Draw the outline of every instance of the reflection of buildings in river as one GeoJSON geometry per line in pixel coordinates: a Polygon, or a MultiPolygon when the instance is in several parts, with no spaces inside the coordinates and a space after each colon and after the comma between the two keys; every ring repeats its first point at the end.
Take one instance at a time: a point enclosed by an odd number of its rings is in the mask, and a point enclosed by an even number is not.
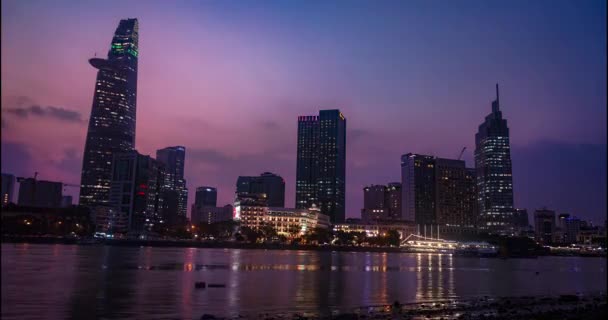
{"type": "Polygon", "coordinates": [[[450,254],[423,254],[419,253],[416,258],[417,266],[417,280],[416,301],[423,301],[443,299],[455,297],[454,282],[454,275],[453,256],[450,254]]]}
{"type": "Polygon", "coordinates": [[[241,255],[242,251],[238,249],[229,250],[230,254],[230,268],[228,276],[229,287],[228,288],[228,307],[227,309],[232,311],[236,310],[240,310],[239,299],[240,292],[239,279],[240,274],[244,271],[240,271],[241,261],[241,255]]]}
{"type": "Polygon", "coordinates": [[[133,274],[138,270],[126,270],[125,265],[133,260],[132,250],[123,248],[106,246],[96,247],[80,247],[74,264],[76,277],[74,283],[75,287],[70,298],[70,316],[65,318],[80,319],[110,317],[133,311],[134,303],[134,289],[137,283],[133,278],[133,274]]]}

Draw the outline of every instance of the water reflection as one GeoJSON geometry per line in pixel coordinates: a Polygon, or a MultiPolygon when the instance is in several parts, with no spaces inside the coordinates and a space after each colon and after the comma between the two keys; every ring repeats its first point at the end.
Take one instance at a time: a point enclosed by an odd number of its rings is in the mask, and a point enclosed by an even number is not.
{"type": "Polygon", "coordinates": [[[524,295],[600,291],[606,291],[605,259],[548,257],[531,260],[513,260],[461,258],[446,254],[415,254],[205,249],[163,248],[131,248],[98,246],[24,245],[2,245],[2,319],[52,318],[87,319],[91,318],[126,319],[159,318],[195,319],[206,313],[221,315],[249,315],[264,312],[301,312],[312,311],[327,313],[334,309],[350,311],[354,307],[389,304],[396,300],[403,302],[426,301],[481,295],[524,295]],[[195,281],[224,284],[225,288],[194,289],[195,281]]]}

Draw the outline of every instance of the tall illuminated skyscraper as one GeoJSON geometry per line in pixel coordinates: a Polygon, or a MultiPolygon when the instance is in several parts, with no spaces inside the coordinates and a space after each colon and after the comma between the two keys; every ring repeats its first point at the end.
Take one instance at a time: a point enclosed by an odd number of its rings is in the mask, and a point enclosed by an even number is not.
{"type": "Polygon", "coordinates": [[[138,50],[138,19],[125,19],[120,21],[113,38],[107,59],[93,58],[89,60],[90,64],[98,70],[91,112],[84,151],[81,177],[80,204],[90,206],[108,204],[112,171],[113,154],[119,152],[126,152],[134,150],[136,127],[136,105],[138,50]]]}
{"type": "Polygon", "coordinates": [[[496,99],[492,104],[492,112],[486,116],[485,121],[481,124],[475,137],[476,143],[475,158],[479,211],[479,228],[497,232],[507,232],[513,229],[513,217],[514,211],[512,175],[512,166],[510,153],[509,130],[506,119],[503,119],[499,106],[498,83],[496,89],[496,99]]]}
{"type": "Polygon", "coordinates": [[[320,209],[323,214],[328,215],[333,223],[345,221],[345,175],[346,141],[346,120],[343,114],[338,110],[321,110],[318,116],[302,116],[298,118],[298,136],[297,159],[296,188],[296,208],[310,208],[314,204],[320,209]]]}

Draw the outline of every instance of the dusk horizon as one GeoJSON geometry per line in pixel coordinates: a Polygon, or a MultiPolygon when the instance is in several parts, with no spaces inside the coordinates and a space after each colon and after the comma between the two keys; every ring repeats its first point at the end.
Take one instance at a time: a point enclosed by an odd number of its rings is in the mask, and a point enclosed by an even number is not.
{"type": "MultiPolygon", "coordinates": [[[[497,82],[501,89],[501,109],[511,131],[514,206],[532,211],[544,207],[603,225],[606,218],[606,31],[605,3],[588,1],[572,10],[570,1],[538,1],[522,10],[525,2],[504,4],[473,1],[449,4],[450,10],[435,10],[438,2],[382,2],[369,13],[365,5],[341,7],[314,1],[291,6],[279,1],[263,7],[262,2],[250,2],[243,11],[236,2],[171,5],[157,1],[144,8],[132,3],[114,9],[91,2],[64,6],[35,2],[2,2],[2,172],[28,177],[39,171],[39,178],[78,185],[96,70],[87,61],[94,56],[106,58],[111,33],[120,19],[134,17],[140,21],[140,42],[136,150],[154,157],[156,150],[171,146],[186,146],[185,176],[189,191],[188,212],[198,186],[212,186],[218,188],[218,206],[233,203],[237,176],[254,176],[269,171],[285,178],[285,207],[295,207],[297,117],[316,114],[321,109],[340,109],[348,121],[346,156],[346,217],[359,217],[363,202],[363,186],[401,181],[400,156],[409,152],[456,159],[464,146],[467,167],[474,167],[475,132],[491,110],[497,82]],[[517,21],[517,28],[506,30],[494,21],[517,21]]],[[[77,200],[78,190],[66,188],[77,200]]]]}

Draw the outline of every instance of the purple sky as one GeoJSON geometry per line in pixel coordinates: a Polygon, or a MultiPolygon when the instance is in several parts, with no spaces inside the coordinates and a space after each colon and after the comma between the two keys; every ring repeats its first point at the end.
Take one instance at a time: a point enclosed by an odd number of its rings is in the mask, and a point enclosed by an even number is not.
{"type": "Polygon", "coordinates": [[[599,1],[192,1],[2,1],[2,171],[26,176],[38,170],[41,178],[79,184],[82,155],[96,72],[86,61],[95,54],[106,56],[114,30],[121,18],[138,17],[140,24],[140,48],[136,147],[141,153],[154,155],[156,149],[179,144],[187,147],[186,174],[192,203],[197,185],[217,186],[221,205],[232,201],[237,175],[256,175],[267,170],[282,175],[286,181],[286,206],[294,206],[297,116],[316,114],[319,109],[340,108],[347,118],[347,216],[359,216],[363,185],[400,181],[400,154],[411,152],[454,158],[466,145],[465,160],[473,167],[474,134],[490,108],[496,82],[500,82],[502,111],[511,129],[515,206],[532,210],[544,206],[603,223],[606,215],[606,2],[599,1]]]}

